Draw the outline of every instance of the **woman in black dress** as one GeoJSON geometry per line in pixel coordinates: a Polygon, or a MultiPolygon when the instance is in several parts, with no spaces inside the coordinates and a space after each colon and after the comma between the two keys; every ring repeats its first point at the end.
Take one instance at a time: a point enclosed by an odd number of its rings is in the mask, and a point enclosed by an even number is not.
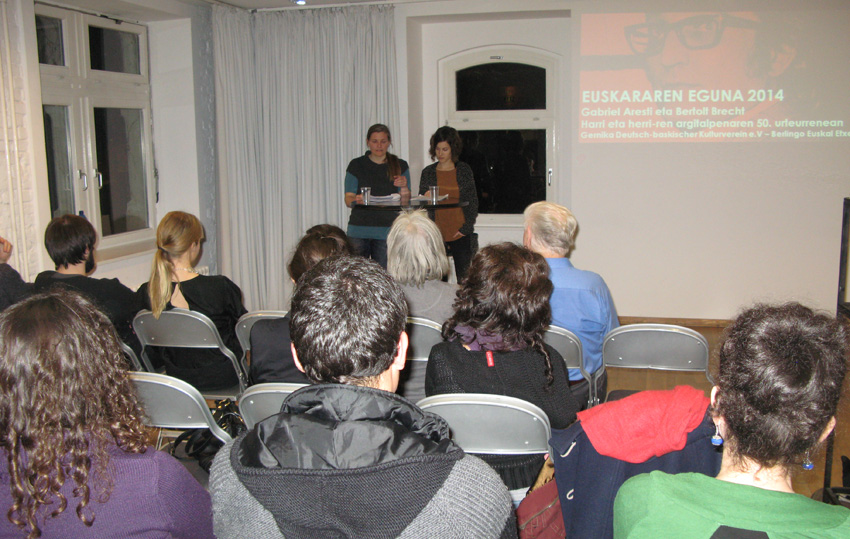
{"type": "MultiPolygon", "coordinates": [[[[200,312],[212,320],[225,344],[237,357],[241,357],[242,351],[235,333],[236,321],[247,312],[242,302],[242,293],[238,286],[225,276],[206,276],[198,274],[194,267],[199,259],[204,235],[203,227],[196,216],[180,211],[167,213],[157,228],[157,250],[154,256],[150,281],[142,285],[137,292],[146,306],[158,318],[162,311],[177,307],[200,312]]],[[[155,348],[148,353],[157,354],[169,375],[185,380],[201,391],[219,390],[237,385],[238,378],[231,362],[216,349],[184,349],[155,348]]]]}
{"type": "MultiPolygon", "coordinates": [[[[548,277],[548,266],[543,256],[511,243],[484,246],[473,258],[466,278],[457,294],[454,313],[443,325],[443,336],[446,341],[433,347],[428,360],[425,389],[427,396],[450,393],[484,393],[506,395],[522,399],[538,406],[547,414],[553,429],[565,428],[575,421],[579,406],[570,391],[566,366],[561,356],[542,340],[551,318],[549,299],[553,286],[548,277]]],[[[535,479],[543,463],[542,455],[515,457],[484,456],[485,460],[497,470],[516,499],[521,497],[535,479]]]]}

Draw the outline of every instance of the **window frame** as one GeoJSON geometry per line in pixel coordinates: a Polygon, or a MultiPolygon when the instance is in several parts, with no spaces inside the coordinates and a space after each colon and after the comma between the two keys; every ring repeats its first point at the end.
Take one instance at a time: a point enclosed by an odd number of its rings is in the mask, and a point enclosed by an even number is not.
{"type": "MultiPolygon", "coordinates": [[[[557,163],[559,136],[556,119],[558,111],[558,56],[547,51],[530,47],[518,46],[495,45],[468,50],[440,59],[438,67],[439,89],[439,125],[449,125],[461,131],[474,130],[510,130],[515,129],[546,130],[546,157],[547,163],[546,200],[556,200],[557,183],[553,179],[558,168],[557,163]],[[492,63],[518,63],[544,68],[546,72],[546,109],[535,109],[478,111],[457,111],[456,72],[473,66],[492,63]]],[[[476,225],[486,227],[523,226],[523,214],[496,214],[479,214],[476,225]]]]}
{"type": "Polygon", "coordinates": [[[83,211],[98,233],[97,260],[104,261],[137,254],[155,248],[156,186],[152,136],[152,113],[149,71],[147,28],[137,24],[100,17],[52,6],[35,4],[35,14],[61,19],[65,65],[61,66],[39,64],[41,85],[41,104],[67,107],[69,122],[69,158],[74,188],[74,213],[83,211]],[[141,150],[147,212],[147,227],[138,230],[104,236],[100,208],[100,196],[95,172],[97,168],[97,152],[94,130],[94,108],[126,108],[142,110],[142,131],[141,150]],[[140,74],[120,73],[90,69],[89,26],[94,26],[139,34],[140,74]],[[88,188],[84,190],[80,170],[86,173],[88,188]]]}

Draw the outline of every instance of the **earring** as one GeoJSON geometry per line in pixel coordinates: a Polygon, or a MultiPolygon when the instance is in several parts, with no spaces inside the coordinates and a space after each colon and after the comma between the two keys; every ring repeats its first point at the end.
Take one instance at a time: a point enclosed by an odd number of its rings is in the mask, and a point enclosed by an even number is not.
{"type": "Polygon", "coordinates": [[[715,424],[715,429],[716,429],[715,433],[711,438],[711,444],[716,447],[719,447],[723,445],[724,441],[722,437],[719,432],[719,428],[717,424],[715,424]]]}
{"type": "Polygon", "coordinates": [[[810,459],[808,451],[802,463],[802,468],[807,471],[813,470],[814,466],[814,465],[810,459]]]}

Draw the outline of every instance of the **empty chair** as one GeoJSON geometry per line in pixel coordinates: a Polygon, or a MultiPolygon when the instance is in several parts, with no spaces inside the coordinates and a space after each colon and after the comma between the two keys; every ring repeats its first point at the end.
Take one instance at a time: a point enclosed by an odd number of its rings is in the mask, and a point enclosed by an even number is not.
{"type": "Polygon", "coordinates": [[[282,318],[287,315],[287,311],[267,310],[257,311],[249,312],[240,317],[236,325],[236,335],[243,352],[240,362],[244,373],[249,373],[247,357],[251,348],[250,337],[251,331],[255,323],[264,319],[273,319],[282,318]]]}
{"type": "Polygon", "coordinates": [[[136,388],[138,397],[147,416],[146,424],[154,427],[185,430],[199,428],[208,428],[215,437],[225,443],[231,440],[230,436],[217,425],[204,399],[196,388],[181,380],[163,374],[139,372],[131,372],[130,377],[136,388]]]}
{"type": "Polygon", "coordinates": [[[240,412],[247,428],[252,429],[254,425],[264,419],[280,412],[282,404],[286,397],[295,391],[310,384],[280,383],[261,383],[248,388],[242,395],[239,402],[240,412]]]}
{"type": "Polygon", "coordinates": [[[403,396],[412,402],[417,402],[426,397],[424,388],[428,358],[432,347],[443,341],[440,324],[428,319],[417,317],[408,317],[406,326],[409,342],[406,365],[401,374],[397,393],[403,396]]]}
{"type": "Polygon", "coordinates": [[[517,398],[500,395],[464,393],[431,396],[417,403],[420,408],[438,415],[447,421],[452,431],[452,439],[468,453],[496,455],[519,455],[544,454],[549,452],[548,441],[551,433],[550,422],[542,409],[526,401],[517,398]]]}
{"type": "MultiPolygon", "coordinates": [[[[638,368],[662,370],[705,372],[710,383],[712,379],[708,373],[709,352],[708,343],[702,335],[691,329],[679,326],[663,324],[634,324],[616,328],[606,335],[603,345],[603,359],[604,367],[638,368]]],[[[617,399],[627,395],[632,391],[619,390],[609,393],[607,401],[617,399]]]]}
{"type": "Polygon", "coordinates": [[[544,342],[553,348],[557,350],[564,360],[568,369],[579,369],[590,390],[587,405],[588,408],[596,404],[596,390],[595,381],[585,369],[583,362],[583,349],[580,339],[573,333],[567,329],[551,325],[546,328],[544,335],[544,342]]]}
{"type": "Polygon", "coordinates": [[[133,327],[143,347],[142,358],[148,364],[147,350],[148,346],[196,349],[218,349],[231,363],[237,375],[238,386],[214,391],[204,391],[204,396],[211,399],[228,398],[236,400],[246,387],[245,377],[242,372],[235,354],[224,344],[215,325],[207,316],[199,312],[185,309],[172,309],[161,313],[157,320],[149,310],[139,312],[133,322],[133,327]]]}

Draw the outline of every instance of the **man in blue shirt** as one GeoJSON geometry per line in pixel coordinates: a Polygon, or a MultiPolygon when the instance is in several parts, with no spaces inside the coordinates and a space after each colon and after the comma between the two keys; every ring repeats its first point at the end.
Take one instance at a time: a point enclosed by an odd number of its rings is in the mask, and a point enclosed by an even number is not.
{"type": "MultiPolygon", "coordinates": [[[[524,212],[525,226],[523,242],[526,247],[544,256],[550,268],[550,279],[555,287],[550,299],[552,314],[552,325],[562,327],[576,334],[582,343],[584,367],[593,377],[602,366],[602,348],[604,336],[619,325],[617,314],[609,289],[602,278],[597,273],[576,269],[566,257],[573,248],[578,225],[574,216],[566,207],[546,201],[530,204],[524,212]]],[[[586,407],[590,390],[578,369],[570,369],[569,373],[574,397],[586,407]]],[[[597,382],[597,397],[603,402],[607,392],[607,374],[603,373],[597,382]]]]}

